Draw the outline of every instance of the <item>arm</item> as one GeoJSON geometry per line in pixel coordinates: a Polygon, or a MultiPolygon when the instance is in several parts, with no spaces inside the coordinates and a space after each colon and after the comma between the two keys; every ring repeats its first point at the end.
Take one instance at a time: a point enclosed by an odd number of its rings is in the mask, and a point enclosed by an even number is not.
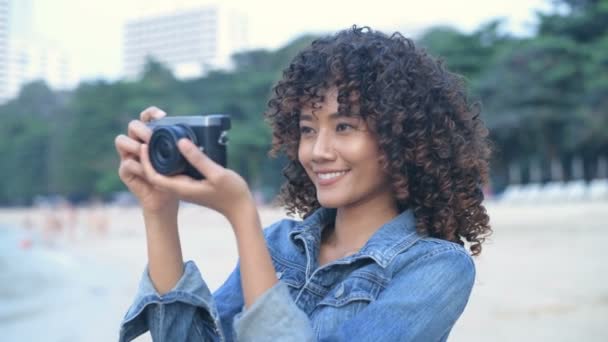
{"type": "MultiPolygon", "coordinates": [[[[196,181],[186,176],[165,177],[154,170],[149,162],[147,143],[152,132],[144,123],[151,119],[166,116],[164,112],[154,107],[150,107],[140,114],[141,121],[135,120],[128,125],[128,136],[120,135],[114,141],[121,160],[119,174],[121,179],[138,198],[143,209],[147,241],[148,265],[143,275],[135,302],[130,308],[121,326],[120,341],[131,340],[149,329],[154,339],[182,339],[188,337],[216,339],[222,339],[220,317],[207,287],[193,263],[184,266],[177,225],[178,198],[202,205],[216,210],[229,218],[238,237],[240,254],[246,256],[244,271],[247,307],[265,291],[277,282],[268,252],[265,246],[259,218],[255,205],[251,206],[252,198],[246,183],[238,174],[215,163],[202,153],[189,141],[181,141],[178,145],[183,155],[206,176],[206,181],[196,181]],[[239,216],[231,215],[236,209],[239,216]]],[[[242,309],[242,298],[240,284],[240,273],[237,269],[222,288],[229,298],[220,308],[224,310],[226,321],[231,322],[238,303],[239,313],[242,309]]]]}
{"type": "Polygon", "coordinates": [[[261,295],[275,285],[278,281],[266,243],[263,232],[258,211],[253,200],[249,200],[239,211],[239,215],[229,219],[231,222],[236,238],[240,262],[240,270],[241,280],[245,304],[245,308],[249,308],[261,295]]]}
{"type": "Polygon", "coordinates": [[[232,326],[237,341],[313,341],[312,328],[306,314],[298,308],[290,296],[285,284],[278,281],[261,226],[258,212],[252,200],[248,205],[243,206],[238,215],[231,220],[236,237],[240,261],[240,268],[241,284],[245,301],[245,309],[231,318],[232,326]]]}
{"type": "MultiPolygon", "coordinates": [[[[204,341],[235,341],[234,329],[238,326],[248,331],[254,330],[261,334],[260,329],[250,329],[243,325],[235,324],[237,320],[235,316],[241,316],[244,307],[241,274],[248,274],[238,265],[218,290],[212,296],[194,263],[189,261],[184,266],[184,272],[175,286],[168,292],[161,295],[156,289],[151,278],[148,265],[142,276],[138,292],[121,325],[120,341],[129,341],[149,330],[154,340],[185,340],[189,338],[204,341]]],[[[280,322],[272,316],[264,315],[258,319],[256,307],[274,307],[276,300],[290,299],[288,303],[294,305],[291,315],[304,315],[293,302],[281,283],[276,283],[272,288],[259,296],[248,312],[248,316],[254,320],[270,320],[274,322],[280,322]]],[[[295,325],[283,324],[283,329],[269,328],[273,331],[265,336],[270,337],[276,332],[288,335],[298,330],[307,331],[299,328],[295,325]]],[[[264,233],[279,229],[285,229],[282,221],[278,221],[265,231],[259,231],[264,241],[264,233]]],[[[301,322],[306,320],[306,316],[294,319],[277,311],[281,315],[280,319],[284,322],[301,322]]],[[[243,255],[255,258],[257,254],[244,252],[243,255]]],[[[243,227],[252,227],[251,222],[243,221],[243,227]]],[[[249,269],[255,272],[254,263],[250,263],[249,269]]],[[[246,239],[247,235],[238,234],[240,239],[246,239]]],[[[243,244],[238,248],[245,248],[252,243],[243,244]]],[[[251,272],[251,278],[255,279],[255,273],[251,272]]],[[[269,327],[263,323],[261,327],[269,327]]],[[[256,248],[248,250],[255,252],[256,248]]],[[[262,244],[266,252],[265,243],[262,244]]]]}
{"type": "Polygon", "coordinates": [[[183,259],[179,237],[177,221],[177,215],[155,215],[145,210],[143,214],[146,231],[148,262],[149,275],[154,286],[160,295],[167,293],[172,289],[181,277],[183,273],[183,259]]]}
{"type": "MultiPolygon", "coordinates": [[[[119,337],[120,342],[130,341],[149,330],[154,341],[184,341],[188,340],[211,341],[233,341],[226,338],[221,330],[220,314],[212,296],[198,269],[194,263],[190,261],[185,263],[183,275],[172,290],[162,295],[155,290],[149,274],[149,266],[143,272],[138,291],[133,303],[129,308],[122,322],[119,337]]],[[[233,281],[228,281],[221,287],[230,292],[235,293],[233,302],[238,305],[239,294],[235,290],[233,281]]]]}
{"type": "Polygon", "coordinates": [[[201,340],[221,340],[219,330],[219,318],[208,288],[195,265],[191,262],[184,265],[179,237],[177,221],[177,215],[158,214],[144,209],[143,214],[146,230],[148,264],[141,279],[138,292],[121,325],[119,341],[129,341],[149,330],[153,340],[183,340],[188,337],[195,337],[201,340]]]}
{"type": "MultiPolygon", "coordinates": [[[[275,272],[269,253],[266,247],[258,211],[246,181],[236,173],[217,164],[202,152],[190,141],[182,138],[178,143],[178,147],[183,156],[198,170],[206,177],[202,182],[183,175],[168,177],[157,173],[150,164],[147,144],[142,144],[140,156],[144,173],[149,181],[156,187],[175,194],[181,199],[213,209],[224,215],[231,224],[237,240],[237,246],[241,262],[242,281],[246,307],[248,307],[267,290],[277,283],[275,272]]],[[[163,247],[175,250],[179,250],[179,241],[174,233],[170,233],[169,240],[156,250],[163,251],[163,247]]],[[[179,278],[179,271],[163,276],[158,273],[153,275],[163,282],[169,289],[172,282],[179,278]]],[[[178,267],[180,259],[176,256],[176,252],[171,252],[172,258],[158,261],[159,265],[178,267]]]]}

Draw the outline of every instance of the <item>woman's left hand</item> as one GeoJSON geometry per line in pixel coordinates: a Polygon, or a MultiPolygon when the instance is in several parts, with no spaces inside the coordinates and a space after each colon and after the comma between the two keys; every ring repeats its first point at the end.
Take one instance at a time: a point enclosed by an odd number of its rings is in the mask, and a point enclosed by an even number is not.
{"type": "Polygon", "coordinates": [[[187,161],[203,175],[205,179],[197,180],[185,175],[166,176],[156,172],[149,160],[147,144],[142,145],[140,158],[147,180],[159,189],[175,193],[180,199],[207,207],[217,211],[223,215],[231,222],[239,216],[239,210],[248,205],[254,203],[252,194],[245,180],[237,173],[218,164],[202,152],[189,139],[179,139],[178,148],[187,161]]]}

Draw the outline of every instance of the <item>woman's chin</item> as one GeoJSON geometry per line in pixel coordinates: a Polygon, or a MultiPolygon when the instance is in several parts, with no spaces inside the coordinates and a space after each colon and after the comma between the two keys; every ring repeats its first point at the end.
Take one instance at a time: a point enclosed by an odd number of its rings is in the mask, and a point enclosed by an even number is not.
{"type": "Polygon", "coordinates": [[[318,196],[317,199],[321,206],[327,208],[336,208],[340,207],[343,203],[343,200],[342,200],[338,198],[332,198],[329,196],[318,196]]]}

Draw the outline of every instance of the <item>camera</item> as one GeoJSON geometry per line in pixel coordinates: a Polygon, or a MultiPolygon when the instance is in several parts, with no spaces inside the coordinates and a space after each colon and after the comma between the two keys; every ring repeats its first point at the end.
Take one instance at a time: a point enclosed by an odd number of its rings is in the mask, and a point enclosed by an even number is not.
{"type": "Polygon", "coordinates": [[[230,128],[230,117],[225,114],[211,114],[209,115],[187,116],[180,116],[166,117],[146,123],[153,131],[149,144],[149,158],[152,165],[158,173],[169,176],[180,174],[187,175],[195,179],[204,179],[205,177],[185,159],[178,149],[177,143],[182,137],[190,140],[211,159],[226,168],[227,163],[227,149],[228,137],[227,132],[230,128]]]}

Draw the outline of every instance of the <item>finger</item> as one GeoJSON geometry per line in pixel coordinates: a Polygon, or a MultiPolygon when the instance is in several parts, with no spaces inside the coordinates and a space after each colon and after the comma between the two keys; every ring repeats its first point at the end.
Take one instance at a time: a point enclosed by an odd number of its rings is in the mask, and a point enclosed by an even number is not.
{"type": "Polygon", "coordinates": [[[152,130],[148,127],[141,121],[137,120],[132,120],[128,125],[128,136],[134,140],[147,143],[152,135],[152,130]]]}
{"type": "Polygon", "coordinates": [[[121,179],[125,180],[129,180],[135,176],[139,177],[144,178],[145,176],[144,170],[141,164],[132,159],[127,159],[122,161],[119,168],[119,175],[121,179]]]}
{"type": "Polygon", "coordinates": [[[180,197],[192,201],[196,198],[199,202],[206,197],[210,196],[205,194],[212,194],[213,189],[209,182],[196,180],[186,175],[177,175],[169,177],[158,173],[153,167],[150,162],[148,154],[148,146],[143,143],[141,150],[140,158],[145,177],[148,181],[156,187],[162,190],[175,193],[180,197]]]}
{"type": "Polygon", "coordinates": [[[188,139],[183,138],[178,141],[178,148],[182,154],[190,164],[205,176],[208,180],[212,182],[224,172],[225,168],[214,161],[204,153],[193,143],[188,139]]]}
{"type": "Polygon", "coordinates": [[[130,138],[122,134],[115,137],[115,146],[121,160],[126,159],[129,155],[139,156],[139,151],[141,144],[130,138]]]}
{"type": "Polygon", "coordinates": [[[159,119],[166,116],[166,112],[154,106],[152,106],[145,109],[145,110],[140,113],[140,120],[143,122],[148,122],[150,121],[159,119]]]}
{"type": "Polygon", "coordinates": [[[184,175],[166,176],[159,173],[154,169],[150,162],[148,152],[148,146],[144,143],[141,149],[140,158],[145,177],[151,184],[161,190],[174,193],[180,197],[189,201],[194,202],[202,203],[205,197],[209,197],[213,190],[213,189],[209,182],[196,180],[188,176],[184,175]]]}
{"type": "Polygon", "coordinates": [[[213,208],[212,199],[217,197],[214,193],[214,189],[212,184],[205,180],[196,180],[187,175],[174,175],[176,176],[167,177],[168,181],[164,186],[164,189],[171,189],[171,191],[177,194],[179,198],[188,202],[194,203],[208,207],[213,208]]]}

